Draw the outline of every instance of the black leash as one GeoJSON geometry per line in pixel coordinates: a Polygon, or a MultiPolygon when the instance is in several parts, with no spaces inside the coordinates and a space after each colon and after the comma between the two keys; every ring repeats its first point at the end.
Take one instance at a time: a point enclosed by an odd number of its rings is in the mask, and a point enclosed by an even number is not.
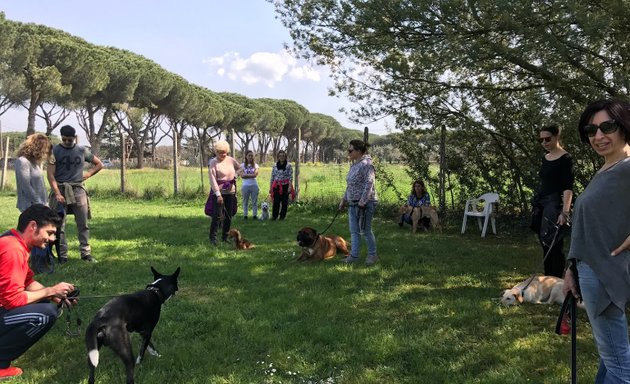
{"type": "MultiPolygon", "coordinates": [[[[561,226],[554,222],[546,217],[542,217],[546,220],[552,225],[555,230],[551,243],[548,247],[548,249],[540,264],[544,269],[544,264],[555,244],[559,233],[561,228],[561,226]]],[[[536,271],[530,277],[527,282],[525,286],[521,290],[521,296],[528,287],[536,276],[536,271]]]]}
{"type": "Polygon", "coordinates": [[[341,212],[341,211],[343,211],[338,209],[335,214],[332,220],[326,228],[322,231],[318,233],[318,236],[323,235],[332,225],[338,216],[341,212]]]}
{"type": "Polygon", "coordinates": [[[562,324],[565,320],[565,316],[569,316],[571,321],[571,384],[577,384],[577,339],[576,337],[577,331],[576,327],[577,323],[577,301],[570,291],[566,296],[564,301],[557,321],[555,330],[556,334],[561,335],[563,334],[562,329],[562,324]]]}

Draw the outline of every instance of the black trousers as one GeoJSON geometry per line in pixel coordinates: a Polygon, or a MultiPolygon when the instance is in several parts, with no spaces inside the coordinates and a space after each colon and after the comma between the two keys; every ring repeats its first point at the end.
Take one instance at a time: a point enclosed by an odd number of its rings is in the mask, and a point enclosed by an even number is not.
{"type": "Polygon", "coordinates": [[[236,200],[236,194],[225,194],[227,195],[222,195],[223,199],[223,207],[221,211],[219,208],[215,198],[214,203],[214,207],[211,223],[209,236],[210,240],[216,240],[216,236],[218,228],[219,222],[219,218],[221,214],[223,215],[222,240],[227,240],[227,234],[230,228],[231,224],[232,214],[236,200]]]}
{"type": "Polygon", "coordinates": [[[279,216],[283,220],[286,216],[289,198],[289,184],[281,185],[282,190],[282,194],[276,192],[275,190],[273,196],[272,215],[272,219],[276,220],[279,216]]]}
{"type": "Polygon", "coordinates": [[[16,359],[23,354],[51,329],[57,319],[59,311],[56,304],[49,302],[43,302],[41,303],[34,303],[9,310],[0,309],[0,368],[6,368],[10,366],[11,361],[16,359]]]}
{"type": "Polygon", "coordinates": [[[554,237],[558,229],[553,225],[555,225],[562,210],[562,200],[560,195],[548,195],[541,198],[539,203],[542,207],[542,220],[538,237],[543,250],[544,264],[544,274],[550,276],[563,277],[565,262],[565,256],[563,252],[563,237],[560,232],[554,237]]]}

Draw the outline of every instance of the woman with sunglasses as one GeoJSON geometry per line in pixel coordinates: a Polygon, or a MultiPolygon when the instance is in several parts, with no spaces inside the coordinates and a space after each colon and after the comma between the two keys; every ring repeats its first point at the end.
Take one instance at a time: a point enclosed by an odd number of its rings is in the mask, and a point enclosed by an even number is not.
{"type": "Polygon", "coordinates": [[[630,383],[630,346],[628,334],[628,324],[625,310],[630,302],[630,209],[630,145],[630,104],[617,100],[600,100],[588,105],[580,118],[578,128],[582,142],[589,144],[602,159],[603,164],[577,199],[572,223],[571,244],[569,260],[576,264],[580,291],[576,286],[575,276],[571,269],[566,270],[564,290],[583,300],[591,326],[600,359],[598,372],[595,380],[595,384],[630,383]]]}
{"type": "Polygon", "coordinates": [[[573,161],[571,156],[560,144],[560,129],[555,123],[539,129],[539,141],[547,152],[542,161],[539,173],[541,183],[534,202],[535,208],[539,209],[542,214],[538,216],[538,222],[534,224],[543,252],[544,275],[562,277],[564,272],[565,256],[563,252],[563,239],[559,228],[568,223],[573,195],[572,189],[574,180],[573,161]]]}

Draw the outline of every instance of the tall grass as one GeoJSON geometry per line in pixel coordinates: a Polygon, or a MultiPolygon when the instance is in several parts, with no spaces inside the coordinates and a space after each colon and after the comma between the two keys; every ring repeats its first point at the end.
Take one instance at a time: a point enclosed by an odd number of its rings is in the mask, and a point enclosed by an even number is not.
{"type": "MultiPolygon", "coordinates": [[[[332,221],[332,211],[314,211],[310,205],[291,205],[286,221],[252,221],[236,217],[233,224],[257,247],[249,252],[237,251],[225,243],[211,248],[207,238],[209,222],[200,203],[170,199],[149,200],[99,197],[92,200],[93,217],[91,228],[93,252],[99,263],[91,264],[78,260],[78,245],[74,223],[67,224],[71,260],[49,275],[37,275],[45,285],[64,280],[78,284],[84,297],[75,311],[64,314],[50,332],[14,364],[26,370],[19,383],[85,383],[87,376],[86,353],[82,338],[65,337],[66,319],[79,315],[85,325],[107,299],[93,296],[112,295],[143,289],[151,280],[150,265],[167,274],[181,266],[179,293],[166,304],[153,338],[162,358],[148,356],[136,370],[137,383],[218,383],[229,384],[270,383],[337,383],[341,384],[398,383],[567,383],[569,375],[570,339],[552,333],[559,306],[528,305],[506,308],[496,304],[500,293],[540,269],[540,251],[533,237],[512,226],[500,226],[498,234],[481,239],[474,227],[463,236],[458,233],[459,221],[447,226],[443,232],[411,234],[408,227],[400,229],[386,212],[380,212],[374,220],[380,262],[369,268],[360,263],[346,267],[337,260],[318,263],[298,263],[293,260],[300,250],[294,241],[298,227],[309,226],[322,230],[332,221]]],[[[592,382],[597,368],[597,356],[584,313],[580,313],[578,321],[578,373],[581,381],[592,382]]],[[[104,347],[97,373],[97,383],[124,383],[124,370],[117,356],[104,347]]],[[[14,227],[17,217],[14,193],[0,194],[0,227],[14,227]]],[[[346,214],[340,215],[327,232],[349,237],[346,214]]],[[[135,352],[140,339],[133,336],[135,352]]],[[[365,259],[365,245],[360,256],[365,259]]]]}

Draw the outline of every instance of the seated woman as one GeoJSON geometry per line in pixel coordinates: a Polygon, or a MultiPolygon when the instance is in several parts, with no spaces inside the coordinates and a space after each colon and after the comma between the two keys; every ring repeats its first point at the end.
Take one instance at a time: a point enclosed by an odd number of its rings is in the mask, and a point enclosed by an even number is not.
{"type": "MultiPolygon", "coordinates": [[[[401,209],[402,214],[398,225],[402,227],[406,223],[412,225],[412,209],[408,209],[424,206],[431,206],[430,194],[426,191],[424,182],[419,179],[413,182],[411,193],[408,198],[407,202],[401,209]]],[[[430,218],[426,217],[422,217],[419,224],[420,224],[425,228],[430,228],[430,218]]]]}

